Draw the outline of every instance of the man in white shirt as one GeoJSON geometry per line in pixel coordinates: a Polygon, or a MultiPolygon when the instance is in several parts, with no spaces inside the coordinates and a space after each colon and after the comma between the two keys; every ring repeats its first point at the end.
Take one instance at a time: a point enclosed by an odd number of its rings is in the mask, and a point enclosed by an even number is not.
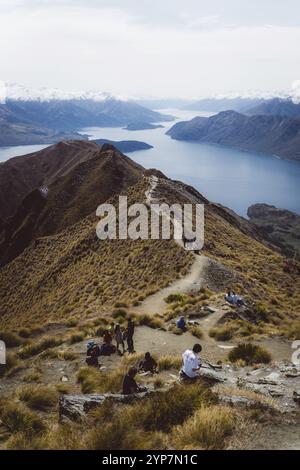
{"type": "Polygon", "coordinates": [[[199,373],[201,365],[201,360],[199,356],[199,355],[202,350],[202,348],[200,344],[195,344],[193,348],[193,350],[186,350],[183,354],[182,356],[183,360],[183,365],[181,371],[181,375],[185,378],[194,380],[195,379],[199,377],[199,373]]]}

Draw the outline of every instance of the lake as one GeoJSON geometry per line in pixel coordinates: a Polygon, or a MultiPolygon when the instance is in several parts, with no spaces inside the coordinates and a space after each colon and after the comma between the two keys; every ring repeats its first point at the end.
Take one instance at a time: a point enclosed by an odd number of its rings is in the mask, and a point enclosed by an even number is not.
{"type": "MultiPolygon", "coordinates": [[[[180,180],[195,187],[206,197],[212,201],[220,203],[245,216],[248,208],[251,204],[262,202],[270,204],[293,211],[300,214],[300,163],[281,160],[273,156],[241,151],[202,143],[176,141],[165,135],[167,129],[175,123],[164,123],[164,128],[140,131],[129,131],[118,128],[86,128],[81,131],[88,134],[93,138],[106,138],[112,140],[139,140],[151,144],[155,148],[145,151],[138,151],[129,154],[131,158],[147,168],[157,168],[171,178],[180,180]]],[[[31,152],[46,146],[23,146],[21,147],[0,148],[0,162],[13,156],[31,152]]],[[[204,113],[167,109],[160,112],[176,115],[181,120],[187,120],[199,115],[209,115],[204,113]]]]}

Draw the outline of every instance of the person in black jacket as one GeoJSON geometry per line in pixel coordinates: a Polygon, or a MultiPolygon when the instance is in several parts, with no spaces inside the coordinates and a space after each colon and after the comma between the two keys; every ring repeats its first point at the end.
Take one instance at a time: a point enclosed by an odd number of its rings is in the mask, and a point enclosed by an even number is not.
{"type": "Polygon", "coordinates": [[[131,319],[129,319],[127,325],[127,339],[128,351],[129,353],[133,353],[134,351],[134,346],[133,339],[135,327],[134,321],[131,319]]]}
{"type": "Polygon", "coordinates": [[[152,374],[157,373],[158,373],[158,366],[156,362],[152,357],[149,352],[146,352],[145,355],[144,359],[140,361],[139,366],[140,370],[142,370],[145,372],[151,372],[152,374]]]}
{"type": "Polygon", "coordinates": [[[128,372],[125,376],[123,382],[123,394],[126,395],[143,392],[147,390],[147,388],[140,385],[135,381],[135,377],[137,373],[138,372],[136,368],[132,367],[131,367],[128,372]]]}

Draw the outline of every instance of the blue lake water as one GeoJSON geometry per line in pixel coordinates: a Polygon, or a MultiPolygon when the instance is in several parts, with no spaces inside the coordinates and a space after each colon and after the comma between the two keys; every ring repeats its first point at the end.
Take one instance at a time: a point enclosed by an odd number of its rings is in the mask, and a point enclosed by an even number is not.
{"type": "MultiPolygon", "coordinates": [[[[113,140],[139,140],[151,144],[155,148],[145,151],[138,151],[129,154],[131,158],[147,168],[157,168],[171,178],[181,180],[195,187],[206,197],[212,201],[220,203],[234,210],[241,215],[246,215],[247,209],[251,204],[262,202],[288,209],[300,214],[300,163],[281,160],[276,157],[231,149],[202,143],[182,142],[172,139],[164,134],[173,123],[164,123],[165,127],[153,130],[137,131],[129,131],[118,128],[86,128],[82,130],[93,138],[105,138],[113,140]]],[[[0,162],[13,156],[31,152],[46,146],[23,146],[21,147],[0,148],[0,162]]],[[[205,113],[185,112],[177,110],[163,110],[162,112],[178,116],[179,120],[190,119],[196,115],[205,113]]]]}

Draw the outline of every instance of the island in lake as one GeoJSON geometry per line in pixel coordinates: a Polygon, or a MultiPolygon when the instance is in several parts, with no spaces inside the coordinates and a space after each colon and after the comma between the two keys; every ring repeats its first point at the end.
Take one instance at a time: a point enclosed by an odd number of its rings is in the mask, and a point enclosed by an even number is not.
{"type": "Polygon", "coordinates": [[[163,128],[164,126],[162,125],[139,121],[135,121],[128,124],[124,129],[127,130],[131,131],[144,130],[150,130],[159,128],[163,128]]]}
{"type": "Polygon", "coordinates": [[[96,143],[99,145],[110,144],[117,148],[120,152],[124,153],[128,153],[136,151],[144,150],[148,150],[154,147],[144,142],[132,140],[117,141],[113,141],[108,139],[96,139],[92,141],[96,143]]]}

